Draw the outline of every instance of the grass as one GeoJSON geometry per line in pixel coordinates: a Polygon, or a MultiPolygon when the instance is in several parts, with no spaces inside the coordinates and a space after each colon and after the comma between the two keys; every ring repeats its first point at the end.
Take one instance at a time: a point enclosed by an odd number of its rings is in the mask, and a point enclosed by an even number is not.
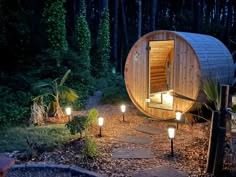
{"type": "Polygon", "coordinates": [[[65,126],[64,124],[53,124],[51,125],[42,126],[34,127],[11,127],[3,129],[0,130],[0,152],[5,152],[20,151],[29,150],[30,148],[27,143],[27,138],[36,143],[40,145],[42,145],[46,147],[46,149],[53,149],[73,139],[79,138],[79,134],[73,135],[71,135],[69,131],[65,126]]]}

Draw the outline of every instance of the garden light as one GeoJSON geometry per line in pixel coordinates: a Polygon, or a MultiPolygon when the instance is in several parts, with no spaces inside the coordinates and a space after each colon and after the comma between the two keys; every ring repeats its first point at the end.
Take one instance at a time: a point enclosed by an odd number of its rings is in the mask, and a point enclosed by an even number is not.
{"type": "Polygon", "coordinates": [[[181,120],[182,112],[178,111],[176,111],[176,120],[179,120],[177,121],[181,120]]]}
{"type": "Polygon", "coordinates": [[[180,121],[181,120],[182,112],[178,111],[176,111],[176,115],[177,125],[177,131],[178,129],[178,121],[180,121]]]}
{"type": "Polygon", "coordinates": [[[101,131],[104,121],[104,118],[103,117],[99,117],[98,119],[99,133],[100,138],[102,135],[102,131],[101,133],[102,129],[101,131]]]}
{"type": "Polygon", "coordinates": [[[66,107],[65,111],[67,116],[68,116],[68,120],[70,120],[70,117],[72,113],[72,108],[70,107],[66,107]]]}
{"type": "Polygon", "coordinates": [[[175,128],[176,130],[175,126],[169,126],[168,129],[168,136],[171,141],[171,157],[175,156],[174,155],[173,148],[173,140],[175,137],[175,128]]]}
{"type": "Polygon", "coordinates": [[[121,105],[120,109],[121,107],[121,111],[123,115],[123,122],[125,122],[124,118],[124,114],[126,110],[126,106],[125,105],[121,105]]]}

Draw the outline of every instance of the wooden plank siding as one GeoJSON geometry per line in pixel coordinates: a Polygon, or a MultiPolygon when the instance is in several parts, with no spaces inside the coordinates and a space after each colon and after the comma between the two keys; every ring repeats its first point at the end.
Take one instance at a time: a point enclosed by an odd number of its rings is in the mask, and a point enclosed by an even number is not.
{"type": "Polygon", "coordinates": [[[173,75],[170,82],[172,88],[174,92],[195,99],[199,98],[200,92],[200,83],[203,77],[218,78],[221,84],[231,84],[233,80],[234,66],[232,56],[224,44],[217,39],[211,36],[199,34],[173,31],[155,31],[145,35],[138,40],[131,49],[127,57],[125,68],[125,82],[128,93],[132,101],[138,109],[148,116],[159,119],[168,119],[175,118],[175,111],[187,112],[195,103],[174,97],[173,104],[173,110],[160,109],[149,107],[146,101],[150,92],[149,83],[149,57],[153,57],[151,73],[152,75],[151,81],[156,88],[163,87],[163,84],[166,84],[166,80],[165,61],[160,61],[158,57],[163,57],[167,55],[173,63],[173,75]],[[154,40],[163,41],[163,45],[160,47],[153,43],[153,50],[149,52],[148,47],[150,41],[156,41],[154,40]],[[174,48],[172,52],[168,49],[168,40],[174,40],[174,48]]]}

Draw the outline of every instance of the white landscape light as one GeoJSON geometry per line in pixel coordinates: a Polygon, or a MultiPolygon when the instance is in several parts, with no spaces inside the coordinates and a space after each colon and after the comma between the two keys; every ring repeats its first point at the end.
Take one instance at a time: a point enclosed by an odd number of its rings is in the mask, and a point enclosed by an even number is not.
{"type": "Polygon", "coordinates": [[[176,111],[176,120],[179,120],[177,121],[181,120],[182,112],[178,111],[176,111]]]}
{"type": "Polygon", "coordinates": [[[98,120],[98,124],[101,128],[102,125],[103,127],[104,119],[103,117],[99,117],[98,120]]]}
{"type": "Polygon", "coordinates": [[[70,107],[66,107],[65,111],[67,116],[68,116],[68,120],[70,120],[70,117],[72,113],[72,108],[70,107]]]}
{"type": "Polygon", "coordinates": [[[175,137],[175,128],[176,130],[175,126],[169,126],[168,129],[168,136],[171,141],[171,156],[173,157],[174,156],[173,147],[173,140],[175,137]]]}
{"type": "Polygon", "coordinates": [[[123,114],[126,110],[126,106],[125,105],[121,105],[121,111],[123,114]]]}
{"type": "Polygon", "coordinates": [[[66,107],[65,112],[66,110],[66,115],[71,115],[72,111],[71,107],[66,107]]]}
{"type": "Polygon", "coordinates": [[[169,126],[168,129],[168,136],[170,139],[174,139],[175,137],[175,127],[173,126],[169,126]]]}
{"type": "Polygon", "coordinates": [[[126,106],[125,105],[121,105],[120,109],[121,107],[121,111],[123,115],[123,122],[125,122],[124,118],[124,114],[126,110],[126,106]]]}
{"type": "Polygon", "coordinates": [[[178,121],[182,120],[181,119],[182,113],[181,111],[176,111],[176,115],[177,125],[177,131],[178,129],[178,121]]]}
{"type": "Polygon", "coordinates": [[[100,138],[102,135],[102,134],[101,130],[104,123],[104,118],[103,117],[99,117],[98,119],[99,133],[100,138]]]}

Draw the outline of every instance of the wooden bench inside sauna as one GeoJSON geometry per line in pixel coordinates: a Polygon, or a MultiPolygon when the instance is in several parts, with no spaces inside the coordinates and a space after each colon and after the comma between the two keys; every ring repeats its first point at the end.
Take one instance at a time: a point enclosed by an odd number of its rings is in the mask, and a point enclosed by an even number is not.
{"type": "Polygon", "coordinates": [[[159,119],[168,119],[175,118],[175,111],[187,112],[194,104],[194,102],[172,96],[176,93],[197,100],[201,92],[200,87],[201,81],[205,78],[218,79],[221,84],[231,85],[234,77],[234,65],[232,56],[229,51],[223,43],[217,39],[208,35],[192,33],[171,31],[155,31],[142,36],[133,46],[128,55],[125,66],[125,82],[128,93],[132,101],[138,109],[148,116],[159,119]]]}

